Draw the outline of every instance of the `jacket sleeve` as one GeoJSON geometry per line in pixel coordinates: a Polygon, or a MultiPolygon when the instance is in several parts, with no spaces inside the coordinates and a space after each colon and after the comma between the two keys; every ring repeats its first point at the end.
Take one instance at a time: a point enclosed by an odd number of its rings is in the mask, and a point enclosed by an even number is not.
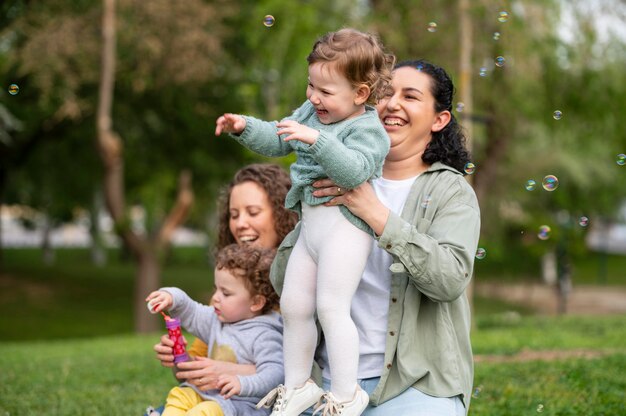
{"type": "Polygon", "coordinates": [[[284,382],[283,352],[282,335],[279,330],[267,330],[255,341],[253,346],[254,350],[253,354],[256,359],[256,374],[247,376],[239,376],[241,384],[241,391],[240,396],[262,397],[275,387],[284,382]]]}
{"type": "Polygon", "coordinates": [[[361,126],[356,123],[352,126],[347,127],[347,131],[341,133],[346,136],[343,140],[328,131],[321,131],[317,141],[309,149],[311,155],[324,171],[337,185],[350,189],[354,188],[372,178],[380,175],[381,170],[385,157],[389,150],[389,140],[383,128],[375,123],[361,126]]]}
{"type": "Polygon", "coordinates": [[[408,275],[410,282],[433,301],[448,302],[457,299],[463,292],[471,279],[480,230],[480,214],[474,193],[469,186],[459,188],[457,194],[438,210],[432,221],[423,219],[414,224],[391,212],[378,242],[379,246],[394,255],[394,264],[390,267],[392,275],[397,273],[408,275]]]}

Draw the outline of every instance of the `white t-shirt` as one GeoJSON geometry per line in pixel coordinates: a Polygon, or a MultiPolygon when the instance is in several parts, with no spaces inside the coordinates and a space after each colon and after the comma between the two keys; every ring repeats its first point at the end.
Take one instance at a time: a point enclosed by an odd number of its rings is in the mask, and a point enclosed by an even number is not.
{"type": "MultiPolygon", "coordinates": [[[[372,240],[372,250],[367,262],[362,278],[352,301],[351,310],[351,315],[357,327],[359,336],[359,353],[360,357],[357,377],[361,379],[381,376],[383,367],[388,318],[391,273],[389,269],[392,262],[392,257],[388,252],[378,247],[377,240],[372,240]]],[[[372,181],[373,187],[380,201],[393,212],[400,215],[416,176],[405,180],[389,180],[381,177],[372,181]]],[[[321,345],[318,360],[323,369],[323,377],[330,379],[330,373],[325,345],[321,345]]]]}

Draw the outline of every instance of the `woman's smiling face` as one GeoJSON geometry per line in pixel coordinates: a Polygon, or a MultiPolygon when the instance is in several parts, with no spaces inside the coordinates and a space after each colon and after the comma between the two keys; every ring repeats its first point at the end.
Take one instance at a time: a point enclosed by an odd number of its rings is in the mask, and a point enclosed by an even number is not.
{"type": "Polygon", "coordinates": [[[229,205],[230,209],[229,214],[229,228],[237,244],[247,243],[256,245],[263,248],[274,248],[279,244],[278,236],[276,231],[272,205],[271,205],[267,194],[261,186],[251,181],[247,181],[234,186],[231,191],[229,205]]]}
{"type": "Polygon", "coordinates": [[[406,156],[407,152],[422,152],[430,141],[432,137],[432,131],[443,128],[440,124],[440,113],[435,113],[435,100],[431,91],[431,79],[429,75],[411,67],[401,67],[394,70],[392,78],[392,92],[378,103],[377,108],[381,120],[390,138],[391,149],[390,158],[395,152],[406,156]]]}

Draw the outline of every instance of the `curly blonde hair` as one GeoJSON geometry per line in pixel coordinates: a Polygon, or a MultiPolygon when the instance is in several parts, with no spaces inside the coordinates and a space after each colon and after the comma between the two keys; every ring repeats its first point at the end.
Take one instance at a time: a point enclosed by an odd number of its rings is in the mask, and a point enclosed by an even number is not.
{"type": "Polygon", "coordinates": [[[216,258],[216,268],[220,270],[225,269],[238,278],[242,279],[245,286],[252,296],[262,295],[267,301],[261,311],[262,315],[273,310],[278,310],[279,304],[279,297],[272,285],[269,278],[270,267],[275,254],[275,249],[262,249],[254,246],[246,245],[231,244],[218,251],[216,258]]]}
{"type": "Polygon", "coordinates": [[[307,58],[309,65],[319,62],[332,62],[336,64],[336,68],[346,77],[354,88],[364,84],[371,90],[367,102],[369,104],[374,105],[387,94],[391,86],[391,76],[396,56],[386,53],[380,39],[374,35],[349,28],[345,28],[335,32],[329,32],[318,39],[314,45],[312,51],[307,58]]]}

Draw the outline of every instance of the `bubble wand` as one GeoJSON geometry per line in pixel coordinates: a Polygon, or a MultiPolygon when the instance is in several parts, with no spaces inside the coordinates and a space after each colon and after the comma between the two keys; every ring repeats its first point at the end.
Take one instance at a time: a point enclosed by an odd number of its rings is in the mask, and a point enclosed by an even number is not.
{"type": "MultiPolygon", "coordinates": [[[[189,357],[186,352],[180,325],[180,320],[177,318],[173,318],[169,316],[162,311],[160,311],[161,315],[163,316],[170,340],[174,342],[173,350],[174,356],[174,363],[177,364],[181,362],[188,361],[189,357]]],[[[153,305],[151,300],[147,305],[149,312],[155,315],[158,304],[153,305]]]]}

